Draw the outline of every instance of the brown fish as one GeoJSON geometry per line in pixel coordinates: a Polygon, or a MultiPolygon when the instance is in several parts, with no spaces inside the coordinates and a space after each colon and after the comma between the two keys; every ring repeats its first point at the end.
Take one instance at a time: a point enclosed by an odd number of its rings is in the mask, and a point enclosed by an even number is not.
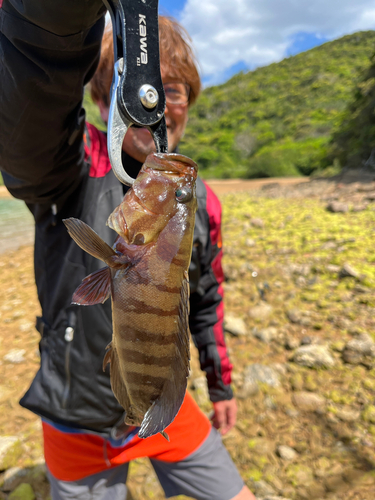
{"type": "Polygon", "coordinates": [[[73,295],[73,303],[87,305],[102,303],[111,295],[112,301],[113,337],[104,358],[103,369],[110,362],[111,385],[116,398],[126,411],[125,422],[130,425],[140,426],[139,437],[145,438],[163,431],[174,419],[182,403],[186,390],[190,356],[188,316],[189,310],[189,293],[188,272],[191,256],[195,216],[197,205],[195,187],[197,165],[189,158],[176,154],[150,154],[131,188],[126,194],[123,201],[110,216],[106,223],[119,234],[112,249],[86,223],[74,218],[63,220],[69,233],[78,245],[88,253],[105,262],[107,266],[85,278],[73,295]]]}

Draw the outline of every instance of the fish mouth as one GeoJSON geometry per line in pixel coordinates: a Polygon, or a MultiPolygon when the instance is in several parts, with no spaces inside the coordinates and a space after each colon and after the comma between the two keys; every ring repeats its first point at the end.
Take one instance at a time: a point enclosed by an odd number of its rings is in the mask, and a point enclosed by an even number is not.
{"type": "Polygon", "coordinates": [[[176,153],[152,153],[146,158],[145,164],[155,170],[167,171],[168,170],[181,174],[185,174],[186,167],[194,167],[195,178],[198,171],[198,167],[196,163],[191,159],[183,155],[176,153]],[[181,163],[186,165],[180,165],[181,163]]]}

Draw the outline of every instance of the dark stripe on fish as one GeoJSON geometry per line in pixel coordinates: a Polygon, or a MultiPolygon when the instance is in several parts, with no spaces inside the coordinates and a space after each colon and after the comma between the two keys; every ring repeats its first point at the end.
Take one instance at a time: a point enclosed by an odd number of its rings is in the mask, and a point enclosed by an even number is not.
{"type": "MultiPolygon", "coordinates": [[[[129,298],[129,296],[126,300],[126,304],[123,308],[124,312],[131,307],[133,312],[140,314],[146,313],[148,314],[152,314],[156,316],[167,316],[178,315],[179,311],[179,307],[177,304],[173,309],[169,310],[163,310],[158,307],[154,307],[145,303],[141,300],[137,300],[136,298],[129,298]]],[[[167,299],[165,302],[167,303],[167,299]]]]}
{"type": "Polygon", "coordinates": [[[140,365],[143,364],[151,365],[155,366],[162,367],[170,366],[172,358],[169,354],[161,357],[150,354],[145,354],[136,350],[120,349],[126,352],[126,361],[129,362],[135,363],[140,365]]]}
{"type": "Polygon", "coordinates": [[[136,388],[141,390],[142,386],[146,388],[148,386],[156,388],[162,388],[168,379],[168,378],[152,376],[153,375],[144,375],[137,372],[130,372],[126,371],[125,377],[131,393],[133,383],[136,388]]]}

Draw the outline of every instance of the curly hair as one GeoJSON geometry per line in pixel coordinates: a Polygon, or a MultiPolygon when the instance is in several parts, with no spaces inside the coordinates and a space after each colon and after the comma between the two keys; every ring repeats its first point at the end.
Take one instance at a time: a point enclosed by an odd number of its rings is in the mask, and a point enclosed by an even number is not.
{"type": "MultiPolygon", "coordinates": [[[[179,79],[190,86],[189,105],[193,104],[199,95],[201,88],[201,82],[197,67],[197,63],[192,49],[190,37],[186,31],[175,19],[163,16],[159,16],[159,36],[160,58],[161,63],[165,71],[173,78],[179,79]]],[[[109,106],[109,97],[113,74],[114,61],[113,48],[113,38],[111,24],[108,25],[103,35],[100,60],[98,67],[90,83],[90,88],[91,96],[94,102],[102,101],[107,106],[109,106]]]]}

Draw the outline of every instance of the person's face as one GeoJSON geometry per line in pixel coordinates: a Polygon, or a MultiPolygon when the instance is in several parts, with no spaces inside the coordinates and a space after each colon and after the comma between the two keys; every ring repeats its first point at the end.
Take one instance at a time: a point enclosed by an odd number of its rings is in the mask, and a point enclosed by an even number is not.
{"type": "MultiPolygon", "coordinates": [[[[145,128],[140,128],[130,127],[125,135],[123,143],[123,150],[129,155],[143,164],[148,154],[156,150],[154,142],[150,132],[145,128]]],[[[170,104],[167,103],[165,111],[165,117],[167,129],[168,143],[168,148],[171,153],[176,148],[184,132],[188,118],[188,103],[180,105],[170,104]]],[[[172,78],[161,64],[161,73],[163,84],[181,81],[181,79],[172,78]]],[[[104,121],[108,121],[108,109],[99,103],[101,114],[104,121]]]]}

